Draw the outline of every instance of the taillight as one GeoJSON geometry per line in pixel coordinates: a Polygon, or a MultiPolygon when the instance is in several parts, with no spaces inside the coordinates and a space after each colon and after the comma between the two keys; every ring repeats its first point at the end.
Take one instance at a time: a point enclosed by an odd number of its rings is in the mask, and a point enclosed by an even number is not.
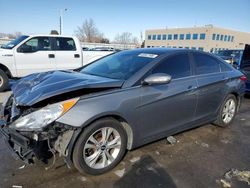
{"type": "Polygon", "coordinates": [[[247,77],[244,75],[240,77],[240,80],[246,82],[247,81],[247,77]]]}

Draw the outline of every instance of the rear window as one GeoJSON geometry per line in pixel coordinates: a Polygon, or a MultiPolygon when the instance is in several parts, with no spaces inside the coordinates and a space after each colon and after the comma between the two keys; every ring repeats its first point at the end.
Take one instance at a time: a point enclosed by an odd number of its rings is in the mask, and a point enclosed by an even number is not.
{"type": "Polygon", "coordinates": [[[56,38],[56,50],[59,51],[75,51],[76,49],[75,43],[73,39],[74,38],[58,38],[60,37],[56,38]]]}
{"type": "Polygon", "coordinates": [[[222,62],[220,62],[221,71],[224,72],[233,70],[232,69],[232,67],[229,67],[232,65],[228,65],[222,62]]]}
{"type": "Polygon", "coordinates": [[[194,58],[195,62],[196,74],[199,75],[205,74],[216,73],[220,72],[220,68],[219,61],[214,58],[209,56],[205,54],[193,53],[194,58]]]}

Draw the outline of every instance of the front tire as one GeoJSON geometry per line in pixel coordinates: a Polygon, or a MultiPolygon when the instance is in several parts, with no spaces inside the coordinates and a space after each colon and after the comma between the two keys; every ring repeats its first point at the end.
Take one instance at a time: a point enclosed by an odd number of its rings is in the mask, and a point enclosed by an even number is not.
{"type": "Polygon", "coordinates": [[[74,148],[73,153],[73,163],[80,173],[86,173],[94,175],[98,175],[106,172],[110,170],[116,166],[120,162],[124,155],[126,150],[127,142],[127,136],[125,131],[121,124],[116,120],[112,118],[104,118],[106,119],[101,119],[93,123],[85,129],[79,137],[74,148]]]}
{"type": "Polygon", "coordinates": [[[0,92],[2,92],[8,88],[9,82],[8,76],[6,74],[3,70],[0,70],[0,92]]]}
{"type": "Polygon", "coordinates": [[[226,127],[230,125],[233,121],[235,117],[237,110],[238,102],[235,96],[231,94],[227,96],[222,105],[219,112],[217,119],[214,123],[216,125],[222,127],[226,127]]]}

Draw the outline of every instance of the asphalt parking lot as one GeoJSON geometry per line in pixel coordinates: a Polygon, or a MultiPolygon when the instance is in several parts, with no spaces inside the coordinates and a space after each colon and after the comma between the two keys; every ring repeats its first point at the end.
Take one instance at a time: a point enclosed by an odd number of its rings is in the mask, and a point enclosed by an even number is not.
{"type": "MultiPolygon", "coordinates": [[[[146,187],[150,188],[155,187],[182,188],[208,188],[225,187],[227,183],[236,188],[250,187],[246,181],[250,181],[250,177],[246,172],[244,179],[232,174],[224,175],[231,170],[236,171],[250,170],[250,98],[245,98],[241,108],[232,126],[225,128],[221,128],[210,125],[206,125],[174,136],[177,140],[176,144],[171,145],[164,139],[145,146],[132,151],[128,152],[122,162],[114,169],[110,172],[99,176],[81,175],[74,169],[68,169],[62,160],[58,159],[55,166],[47,171],[41,163],[30,166],[23,166],[22,161],[15,161],[11,156],[4,143],[2,138],[0,138],[0,187],[62,187],[102,187],[106,188],[111,187],[121,188],[146,187]]],[[[6,93],[0,95],[0,104],[7,93],[6,93]]]]}

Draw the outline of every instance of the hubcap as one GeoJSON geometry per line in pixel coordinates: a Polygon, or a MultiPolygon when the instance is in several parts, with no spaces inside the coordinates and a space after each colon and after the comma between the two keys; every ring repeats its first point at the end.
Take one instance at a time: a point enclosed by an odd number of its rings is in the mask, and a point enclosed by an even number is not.
{"type": "Polygon", "coordinates": [[[223,109],[222,116],[222,118],[223,122],[227,124],[228,123],[232,120],[235,114],[236,109],[236,105],[234,100],[233,99],[229,99],[226,103],[223,109]]]}
{"type": "Polygon", "coordinates": [[[84,159],[87,165],[92,168],[97,169],[101,169],[106,167],[113,163],[115,159],[116,159],[121,149],[121,138],[119,133],[113,128],[109,127],[106,127],[99,129],[96,131],[90,136],[85,144],[83,154],[84,159]]]}

